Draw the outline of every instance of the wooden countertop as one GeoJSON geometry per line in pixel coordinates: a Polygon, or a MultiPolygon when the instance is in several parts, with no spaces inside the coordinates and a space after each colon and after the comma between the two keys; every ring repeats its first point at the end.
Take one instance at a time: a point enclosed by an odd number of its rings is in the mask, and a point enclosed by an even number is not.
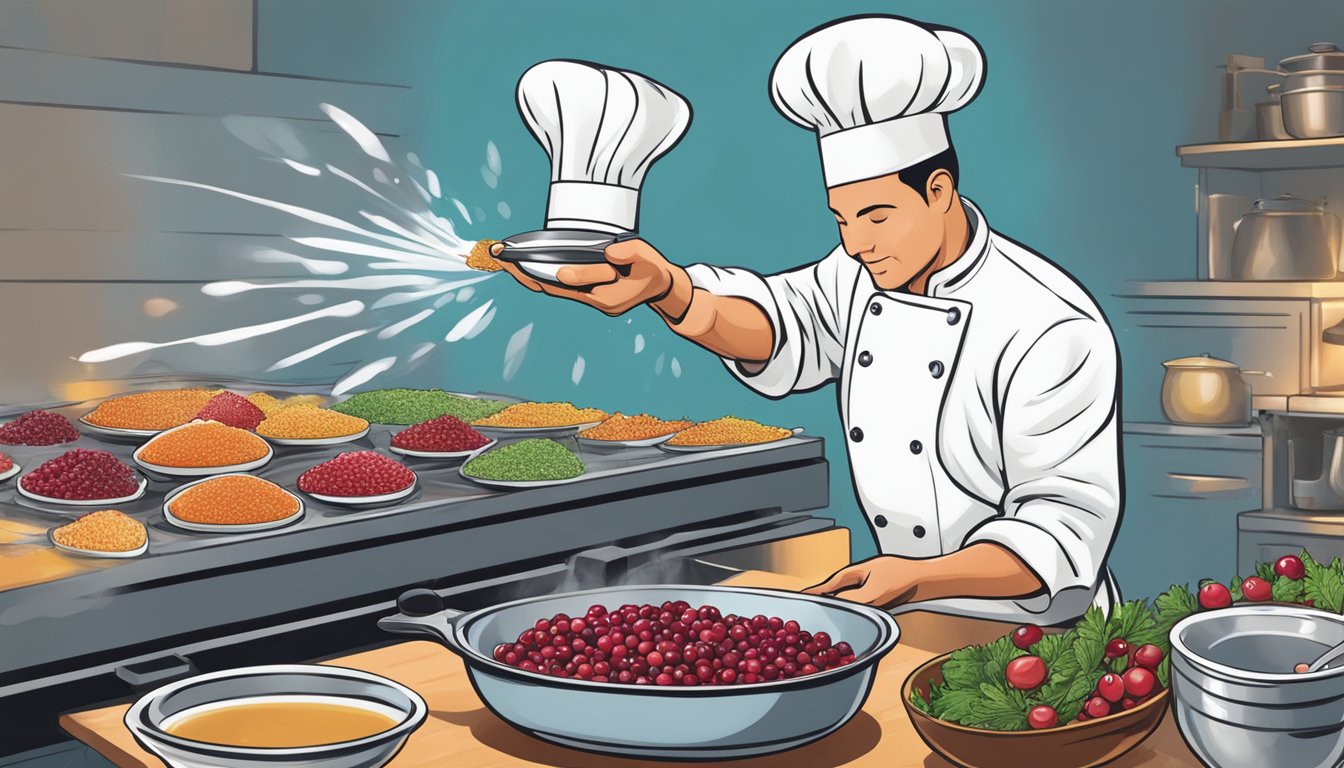
{"type": "MultiPolygon", "coordinates": [[[[430,716],[391,764],[391,768],[440,768],[447,765],[481,768],[549,765],[556,768],[643,768],[668,764],[607,757],[553,746],[516,731],[485,708],[471,689],[463,662],[451,652],[435,643],[410,641],[331,660],[331,664],[365,670],[395,679],[417,691],[429,704],[430,716]]],[[[932,657],[967,644],[988,642],[1012,628],[1002,624],[914,612],[897,618],[902,630],[901,642],[880,664],[876,683],[862,711],[832,736],[786,754],[714,764],[730,768],[764,768],[786,764],[794,768],[832,768],[836,766],[871,766],[875,768],[948,768],[952,765],[931,752],[914,731],[900,699],[901,684],[912,670],[932,657]]],[[[61,716],[62,727],[122,768],[156,768],[163,764],[138,746],[122,723],[127,704],[61,716]]],[[[1182,742],[1170,714],[1153,736],[1134,750],[1109,765],[1115,768],[1156,768],[1160,766],[1200,766],[1182,742]]],[[[807,586],[809,580],[759,572],[746,572],[726,582],[787,589],[807,586]]]]}

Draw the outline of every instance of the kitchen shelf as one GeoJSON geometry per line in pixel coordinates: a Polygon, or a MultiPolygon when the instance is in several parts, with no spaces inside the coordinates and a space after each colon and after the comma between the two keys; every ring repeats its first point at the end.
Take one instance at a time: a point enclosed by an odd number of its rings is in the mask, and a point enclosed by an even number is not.
{"type": "Polygon", "coordinates": [[[1212,143],[1178,146],[1176,152],[1183,167],[1255,171],[1314,169],[1344,166],[1344,136],[1332,138],[1212,143]]]}
{"type": "Polygon", "coordinates": [[[1285,281],[1226,281],[1193,280],[1189,281],[1136,281],[1129,283],[1129,290],[1115,294],[1119,298],[1175,297],[1190,298],[1284,299],[1302,298],[1313,299],[1344,299],[1344,280],[1291,282],[1285,281]]]}

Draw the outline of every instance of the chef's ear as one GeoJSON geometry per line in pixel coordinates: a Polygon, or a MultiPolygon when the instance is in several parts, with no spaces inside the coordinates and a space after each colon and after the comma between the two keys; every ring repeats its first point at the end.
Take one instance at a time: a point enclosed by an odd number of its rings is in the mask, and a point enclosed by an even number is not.
{"type": "Polygon", "coordinates": [[[926,182],[925,197],[930,207],[940,213],[947,213],[950,209],[954,198],[955,186],[951,173],[945,169],[939,169],[930,174],[926,182]]]}

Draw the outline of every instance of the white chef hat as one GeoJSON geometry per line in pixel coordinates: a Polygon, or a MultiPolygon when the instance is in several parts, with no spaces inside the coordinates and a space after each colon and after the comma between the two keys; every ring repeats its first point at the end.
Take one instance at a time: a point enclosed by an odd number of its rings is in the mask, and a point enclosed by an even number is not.
{"type": "Polygon", "coordinates": [[[616,232],[636,230],[638,220],[638,199],[643,180],[652,163],[673,148],[685,133],[691,121],[691,105],[678,93],[640,74],[573,60],[552,60],[535,64],[522,75],[516,88],[519,113],[551,159],[552,170],[545,227],[589,229],[616,232]]]}
{"type": "Polygon", "coordinates": [[[982,51],[973,39],[955,30],[929,27],[894,15],[872,15],[841,19],[813,30],[795,41],[779,58],[771,74],[771,94],[777,109],[793,122],[817,132],[826,186],[831,187],[897,172],[950,148],[945,115],[967,105],[977,94],[982,84],[985,65],[982,51]]]}

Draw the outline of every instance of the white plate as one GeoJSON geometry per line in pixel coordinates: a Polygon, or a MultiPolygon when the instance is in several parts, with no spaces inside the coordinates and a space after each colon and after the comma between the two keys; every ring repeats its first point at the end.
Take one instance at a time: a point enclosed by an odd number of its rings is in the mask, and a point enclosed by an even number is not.
{"type": "Polygon", "coordinates": [[[637,440],[621,441],[601,440],[575,436],[579,446],[598,450],[624,448],[632,448],[657,446],[673,437],[677,433],[671,433],[661,436],[637,440]]]}
{"type": "Polygon", "coordinates": [[[266,452],[260,459],[235,465],[207,467],[174,467],[158,465],[142,460],[140,453],[160,437],[198,423],[194,422],[167,430],[136,449],[133,454],[133,460],[142,467],[159,474],[180,477],[196,477],[243,472],[264,466],[273,458],[274,451],[271,445],[263,438],[257,437],[265,444],[266,452]]]}
{"type": "Polygon", "coordinates": [[[463,451],[447,452],[421,451],[401,448],[389,444],[389,450],[394,453],[410,457],[430,459],[465,459],[475,453],[489,450],[497,444],[498,440],[491,440],[480,448],[463,451]]]}
{"type": "Polygon", "coordinates": [[[176,497],[186,490],[196,485],[227,476],[256,476],[245,473],[232,473],[198,480],[181,486],[169,493],[165,499],[162,509],[165,519],[171,524],[184,530],[213,533],[239,533],[265,530],[283,527],[295,522],[303,517],[305,510],[302,499],[291,491],[282,487],[281,490],[296,500],[298,507],[297,511],[288,517],[264,523],[230,525],[197,523],[180,520],[171,513],[169,506],[176,497]]]}
{"type": "Polygon", "coordinates": [[[277,438],[258,435],[274,445],[287,446],[325,446],[351,442],[362,438],[369,434],[371,427],[366,427],[362,431],[349,435],[325,438],[277,438]]]}
{"type": "MultiPolygon", "coordinates": [[[[694,453],[729,449],[736,448],[770,445],[788,438],[782,437],[775,440],[764,442],[711,445],[699,446],[680,446],[672,445],[666,442],[660,443],[658,447],[669,452],[682,453],[694,453]]],[[[799,436],[804,432],[801,427],[792,429],[792,436],[799,436]]]]}
{"type": "Polygon", "coordinates": [[[580,431],[594,427],[603,422],[598,421],[567,426],[529,427],[508,427],[488,426],[472,424],[472,428],[485,435],[508,438],[566,436],[573,435],[580,431]]]}
{"type": "Polygon", "coordinates": [[[30,492],[23,487],[21,480],[15,484],[20,494],[32,500],[48,504],[74,506],[109,506],[137,500],[144,495],[147,485],[147,479],[140,477],[138,489],[134,494],[125,497],[112,499],[84,500],[69,500],[46,497],[30,492]]]}
{"type": "Polygon", "coordinates": [[[391,493],[372,496],[357,497],[335,496],[304,491],[302,492],[315,499],[328,504],[350,506],[370,505],[394,501],[405,498],[413,493],[419,481],[417,476],[409,486],[401,490],[391,493]]]}
{"type": "Polygon", "coordinates": [[[0,473],[0,481],[8,479],[19,473],[21,470],[21,466],[15,462],[11,468],[0,473]]]}
{"type": "Polygon", "coordinates": [[[78,418],[78,422],[89,431],[99,434],[116,437],[152,437],[164,430],[151,430],[107,427],[91,423],[86,418],[93,411],[78,418]]]}
{"type": "Polygon", "coordinates": [[[125,559],[137,557],[144,554],[148,548],[148,534],[144,543],[134,550],[117,552],[108,552],[82,549],[68,546],[61,544],[54,539],[54,528],[48,530],[48,539],[52,546],[59,550],[70,553],[88,557],[116,559],[125,559]]]}

